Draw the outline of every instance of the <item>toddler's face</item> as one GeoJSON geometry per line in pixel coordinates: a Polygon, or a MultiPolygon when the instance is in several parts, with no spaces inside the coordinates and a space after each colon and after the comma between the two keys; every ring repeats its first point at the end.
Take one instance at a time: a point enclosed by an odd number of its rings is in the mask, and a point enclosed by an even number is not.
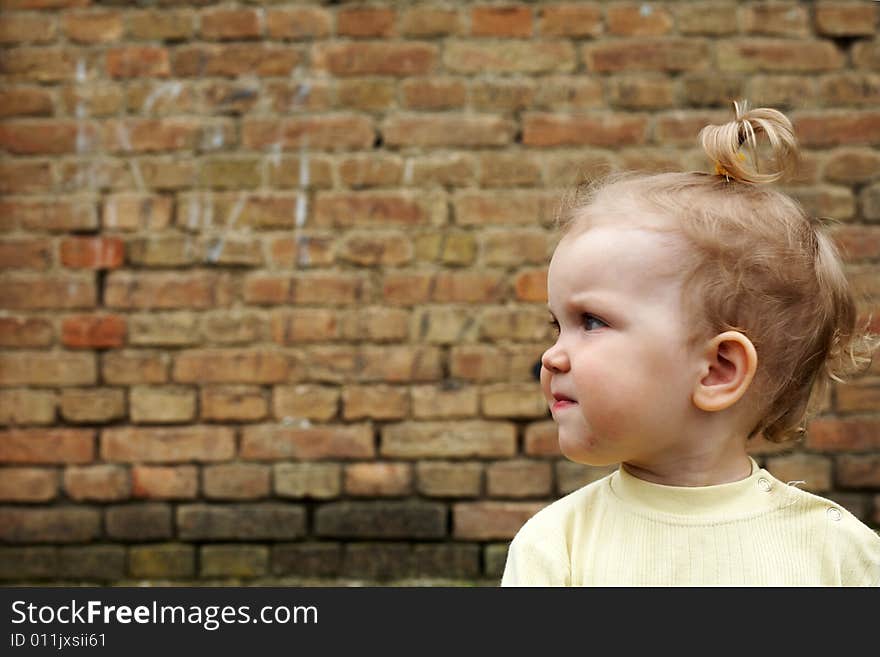
{"type": "Polygon", "coordinates": [[[681,283],[676,273],[676,257],[668,238],[639,228],[605,225],[563,238],[552,257],[548,275],[548,306],[559,327],[558,339],[542,356],[541,382],[543,392],[558,425],[560,449],[572,461],[593,465],[608,465],[621,462],[647,463],[661,451],[667,453],[683,442],[688,414],[692,409],[691,394],[699,372],[698,362],[685,346],[688,325],[681,308],[681,283]]]}

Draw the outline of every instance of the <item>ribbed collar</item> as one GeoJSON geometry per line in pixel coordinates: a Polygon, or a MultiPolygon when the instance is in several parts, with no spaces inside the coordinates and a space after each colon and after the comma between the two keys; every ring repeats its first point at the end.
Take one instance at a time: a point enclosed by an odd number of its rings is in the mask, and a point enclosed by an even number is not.
{"type": "Polygon", "coordinates": [[[609,484],[614,495],[633,510],[648,514],[654,513],[688,518],[701,521],[712,519],[739,517],[758,514],[783,505],[788,496],[784,490],[787,486],[777,480],[767,471],[759,467],[755,460],[749,456],[752,466],[751,473],[748,477],[739,481],[716,485],[697,487],[668,486],[645,481],[634,476],[621,467],[609,478],[609,484]]]}

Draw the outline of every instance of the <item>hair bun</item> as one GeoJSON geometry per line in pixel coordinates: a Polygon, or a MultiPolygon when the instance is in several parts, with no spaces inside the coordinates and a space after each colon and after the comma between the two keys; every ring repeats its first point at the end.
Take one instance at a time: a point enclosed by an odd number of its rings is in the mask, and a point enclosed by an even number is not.
{"type": "Polygon", "coordinates": [[[720,126],[714,125],[705,126],[698,136],[705,152],[714,163],[718,174],[737,181],[752,183],[771,183],[781,178],[797,162],[798,148],[792,124],[784,114],[772,108],[759,108],[749,109],[747,101],[736,101],[734,105],[736,113],[735,120],[720,126]],[[764,158],[759,151],[757,136],[765,133],[771,152],[764,158]]]}

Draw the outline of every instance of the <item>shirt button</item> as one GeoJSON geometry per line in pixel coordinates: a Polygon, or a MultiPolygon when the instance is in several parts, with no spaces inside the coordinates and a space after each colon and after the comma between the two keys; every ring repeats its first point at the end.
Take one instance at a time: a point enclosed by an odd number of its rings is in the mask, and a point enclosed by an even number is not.
{"type": "Polygon", "coordinates": [[[765,478],[760,478],[757,483],[758,487],[763,491],[766,492],[770,491],[771,485],[769,481],[765,478]]]}
{"type": "Polygon", "coordinates": [[[840,510],[834,507],[829,507],[827,510],[827,514],[831,520],[836,521],[840,521],[842,516],[840,510]]]}

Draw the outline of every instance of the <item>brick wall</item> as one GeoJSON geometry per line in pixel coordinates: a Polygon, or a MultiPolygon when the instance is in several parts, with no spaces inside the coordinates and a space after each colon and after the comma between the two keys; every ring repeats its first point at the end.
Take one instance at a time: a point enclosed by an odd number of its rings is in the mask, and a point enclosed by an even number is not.
{"type": "MultiPolygon", "coordinates": [[[[555,240],[550,221],[562,193],[577,181],[611,169],[707,169],[694,141],[700,126],[731,117],[730,101],[741,96],[791,112],[805,150],[804,168],[788,188],[812,213],[834,216],[865,317],[876,308],[880,251],[880,2],[411,2],[384,3],[41,0],[1,0],[0,189],[0,578],[7,582],[227,581],[232,582],[437,580],[497,583],[509,538],[536,509],[607,472],[563,460],[532,370],[550,339],[544,307],[546,265],[555,240]]],[[[799,447],[754,446],[754,455],[776,475],[837,500],[875,528],[880,522],[880,364],[865,379],[831,390],[823,413],[799,447]]]]}

